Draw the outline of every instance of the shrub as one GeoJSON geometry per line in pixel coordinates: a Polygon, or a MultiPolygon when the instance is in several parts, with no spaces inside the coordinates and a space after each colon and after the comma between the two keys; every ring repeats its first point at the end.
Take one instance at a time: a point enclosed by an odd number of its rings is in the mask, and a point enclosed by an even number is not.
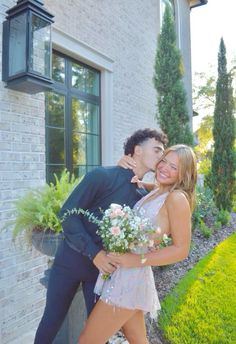
{"type": "Polygon", "coordinates": [[[216,221],[213,226],[214,230],[219,230],[222,226],[221,222],[217,221],[216,221]]]}
{"type": "Polygon", "coordinates": [[[201,233],[202,233],[204,237],[209,238],[212,234],[212,229],[205,224],[203,220],[201,220],[199,224],[199,229],[201,233]]]}
{"type": "Polygon", "coordinates": [[[196,228],[202,222],[208,222],[212,223],[215,221],[213,221],[218,212],[218,211],[214,202],[213,198],[213,194],[210,188],[197,186],[196,195],[196,206],[192,216],[193,222],[193,228],[196,228]]]}
{"type": "Polygon", "coordinates": [[[218,213],[217,216],[217,221],[221,223],[222,225],[226,225],[228,222],[229,224],[229,222],[231,218],[230,213],[226,210],[221,209],[218,213]]]}
{"type": "Polygon", "coordinates": [[[236,160],[234,148],[235,135],[234,126],[234,106],[233,99],[232,74],[227,72],[227,68],[226,49],[223,38],[221,38],[218,56],[218,77],[216,87],[216,97],[214,113],[213,138],[214,138],[214,149],[212,161],[212,169],[211,174],[212,178],[211,183],[215,201],[218,209],[224,209],[230,211],[232,210],[233,196],[235,192],[235,178],[236,160]]]}
{"type": "Polygon", "coordinates": [[[49,229],[57,233],[62,231],[61,223],[57,216],[60,209],[65,200],[79,181],[79,180],[65,170],[59,179],[55,174],[55,184],[51,183],[29,191],[20,199],[15,202],[16,208],[16,219],[14,223],[13,238],[14,240],[21,232],[31,235],[33,230],[45,231],[49,229]]]}

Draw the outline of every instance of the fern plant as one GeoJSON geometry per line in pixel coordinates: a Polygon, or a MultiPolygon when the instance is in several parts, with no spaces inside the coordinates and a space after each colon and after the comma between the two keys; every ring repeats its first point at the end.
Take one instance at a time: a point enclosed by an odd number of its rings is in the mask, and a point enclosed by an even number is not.
{"type": "Polygon", "coordinates": [[[20,233],[24,232],[29,237],[31,236],[33,230],[43,231],[50,230],[56,234],[62,231],[61,223],[57,215],[62,205],[68,196],[79,182],[79,179],[69,173],[68,171],[64,170],[59,179],[55,174],[55,184],[51,183],[37,188],[28,192],[20,199],[15,202],[16,210],[15,208],[16,218],[14,222],[13,239],[15,239],[20,233]]]}

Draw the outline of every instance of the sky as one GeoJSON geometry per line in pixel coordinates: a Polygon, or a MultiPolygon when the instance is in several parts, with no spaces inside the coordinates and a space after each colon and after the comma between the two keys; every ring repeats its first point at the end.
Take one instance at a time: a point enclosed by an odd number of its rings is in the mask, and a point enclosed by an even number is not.
{"type": "Polygon", "coordinates": [[[228,64],[232,58],[236,56],[236,0],[208,0],[208,4],[191,9],[191,39],[192,61],[192,68],[193,72],[199,72],[206,71],[211,63],[217,67],[217,56],[221,37],[223,37],[226,47],[228,64]]]}
{"type": "MultiPolygon", "coordinates": [[[[208,4],[191,9],[190,19],[191,23],[191,46],[192,64],[193,84],[197,79],[193,77],[196,72],[203,72],[210,75],[214,72],[217,76],[217,58],[221,36],[223,37],[226,47],[226,54],[228,66],[229,68],[232,60],[236,58],[236,0],[208,0],[208,4]]],[[[206,113],[200,111],[199,116],[193,117],[193,129],[196,130],[200,123],[202,118],[206,113]]]]}

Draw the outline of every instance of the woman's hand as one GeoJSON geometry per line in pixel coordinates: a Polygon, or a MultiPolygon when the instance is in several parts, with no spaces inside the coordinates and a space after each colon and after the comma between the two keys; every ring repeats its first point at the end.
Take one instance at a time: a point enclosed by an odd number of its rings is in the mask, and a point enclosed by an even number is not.
{"type": "Polygon", "coordinates": [[[131,253],[118,254],[116,253],[109,253],[108,256],[111,260],[113,265],[114,264],[116,266],[123,267],[127,268],[138,267],[142,266],[141,261],[140,255],[131,253]]]}
{"type": "Polygon", "coordinates": [[[117,165],[126,169],[132,169],[136,167],[136,163],[134,159],[129,155],[124,155],[124,157],[123,155],[119,161],[118,161],[117,165]]]}

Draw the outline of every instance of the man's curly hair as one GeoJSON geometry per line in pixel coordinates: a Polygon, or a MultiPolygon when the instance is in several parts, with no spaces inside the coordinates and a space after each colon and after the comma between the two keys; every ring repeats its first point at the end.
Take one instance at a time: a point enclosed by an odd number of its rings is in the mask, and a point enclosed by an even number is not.
{"type": "Polygon", "coordinates": [[[130,154],[132,157],[134,153],[134,149],[136,145],[140,145],[149,139],[153,138],[162,143],[165,147],[168,142],[167,135],[162,132],[163,131],[158,131],[154,129],[147,128],[142,130],[143,129],[138,130],[131,135],[131,136],[127,138],[124,144],[124,154],[126,155],[130,154]]]}

